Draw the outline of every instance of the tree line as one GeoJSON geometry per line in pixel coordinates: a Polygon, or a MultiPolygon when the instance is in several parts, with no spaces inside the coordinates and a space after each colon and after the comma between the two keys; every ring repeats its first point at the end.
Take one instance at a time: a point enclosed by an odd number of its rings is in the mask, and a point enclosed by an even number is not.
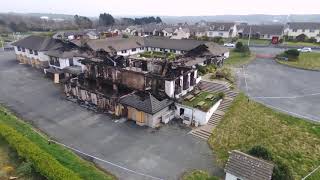
{"type": "Polygon", "coordinates": [[[100,13],[98,19],[91,18],[84,16],[76,15],[72,18],[61,21],[51,20],[53,19],[45,20],[41,19],[38,17],[33,17],[24,15],[4,14],[0,14],[0,33],[15,32],[40,31],[48,31],[80,29],[87,29],[94,28],[100,26],[109,26],[118,24],[119,25],[140,25],[154,23],[162,23],[161,17],[155,17],[151,16],[149,17],[131,18],[127,18],[115,19],[111,14],[107,13],[100,13]]]}

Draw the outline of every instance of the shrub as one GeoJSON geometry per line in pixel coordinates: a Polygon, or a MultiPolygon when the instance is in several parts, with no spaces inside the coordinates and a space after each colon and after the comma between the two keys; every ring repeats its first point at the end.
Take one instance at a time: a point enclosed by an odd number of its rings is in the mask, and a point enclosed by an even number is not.
{"type": "Polygon", "coordinates": [[[273,171],[272,178],[272,180],[292,180],[294,179],[291,171],[288,166],[280,161],[276,161],[275,164],[273,171]]]}
{"type": "Polygon", "coordinates": [[[213,42],[214,42],[218,44],[223,44],[224,42],[222,37],[218,36],[213,38],[213,42]]]}
{"type": "Polygon", "coordinates": [[[285,50],[284,55],[286,57],[290,59],[288,60],[294,60],[298,59],[298,58],[300,54],[300,52],[296,49],[290,49],[286,51],[285,50]]]}
{"type": "Polygon", "coordinates": [[[217,95],[218,98],[220,99],[224,99],[225,97],[225,93],[223,92],[219,92],[217,95]]]}
{"type": "Polygon", "coordinates": [[[81,179],[75,173],[64,167],[55,159],[50,155],[41,149],[35,144],[25,137],[20,134],[15,130],[8,126],[0,123],[0,135],[3,136],[13,149],[17,150],[19,155],[32,163],[34,167],[40,174],[44,176],[48,179],[58,180],[71,179],[81,179]]]}
{"type": "Polygon", "coordinates": [[[251,148],[248,152],[248,154],[249,154],[256,157],[261,158],[266,160],[271,161],[273,160],[272,155],[267,149],[261,146],[255,146],[251,148]]]}
{"type": "Polygon", "coordinates": [[[234,50],[236,52],[238,52],[250,54],[250,50],[248,46],[247,45],[243,45],[243,43],[242,42],[238,42],[237,41],[236,46],[234,50]]]}
{"type": "Polygon", "coordinates": [[[231,82],[235,82],[234,81],[231,70],[230,68],[220,68],[222,69],[217,69],[215,76],[216,74],[216,78],[221,79],[225,79],[231,82]]]}
{"type": "Polygon", "coordinates": [[[305,34],[301,34],[297,36],[296,35],[296,40],[302,42],[306,41],[308,38],[305,34]]]}
{"type": "Polygon", "coordinates": [[[122,38],[129,38],[129,36],[125,34],[124,35],[123,33],[122,38]]]}

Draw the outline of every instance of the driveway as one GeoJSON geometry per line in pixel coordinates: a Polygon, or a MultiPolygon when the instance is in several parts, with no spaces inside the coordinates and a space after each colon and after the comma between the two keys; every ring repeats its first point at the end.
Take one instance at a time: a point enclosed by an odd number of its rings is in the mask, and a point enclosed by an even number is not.
{"type": "Polygon", "coordinates": [[[131,122],[114,122],[107,114],[98,114],[87,110],[74,103],[68,101],[64,99],[59,85],[56,85],[51,81],[43,77],[42,73],[26,65],[18,64],[12,53],[0,53],[0,103],[4,104],[40,129],[64,144],[71,146],[84,152],[102,159],[109,161],[132,171],[125,170],[101,161],[96,161],[99,165],[114,174],[121,179],[129,180],[134,179],[138,180],[158,178],[165,179],[177,179],[184,171],[192,169],[201,169],[206,170],[216,175],[223,176],[223,170],[214,163],[214,157],[206,142],[195,138],[191,135],[188,135],[189,130],[179,126],[178,124],[167,125],[158,130],[154,130],[149,128],[139,127],[131,122]]]}
{"type": "MultiPolygon", "coordinates": [[[[240,89],[242,90],[253,99],[271,107],[298,117],[304,118],[320,122],[320,79],[319,81],[320,72],[303,70],[288,67],[277,63],[271,59],[258,58],[258,59],[245,67],[237,71],[240,89]]],[[[280,51],[279,49],[261,48],[253,49],[257,54],[274,54],[280,51]]]]}

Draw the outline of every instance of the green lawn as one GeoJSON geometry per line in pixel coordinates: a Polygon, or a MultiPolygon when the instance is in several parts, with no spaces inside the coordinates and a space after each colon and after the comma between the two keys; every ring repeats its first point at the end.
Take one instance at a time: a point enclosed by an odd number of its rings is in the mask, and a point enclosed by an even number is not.
{"type": "Polygon", "coordinates": [[[182,176],[181,180],[219,180],[219,178],[211,176],[206,172],[205,171],[197,170],[193,170],[195,171],[191,171],[186,173],[182,176]]]}
{"type": "Polygon", "coordinates": [[[12,128],[27,138],[35,144],[44,151],[51,155],[55,159],[66,168],[72,171],[78,175],[83,179],[107,180],[111,180],[116,179],[114,176],[106,172],[104,172],[95,167],[95,165],[78,157],[78,156],[69,150],[64,148],[59,145],[53,144],[49,144],[47,139],[41,136],[33,130],[32,126],[24,122],[15,116],[4,108],[0,106],[0,122],[12,128]]]}
{"type": "Polygon", "coordinates": [[[147,52],[140,53],[141,58],[142,57],[151,58],[159,58],[163,59],[167,58],[169,60],[173,60],[177,57],[176,56],[174,53],[170,52],[166,53],[166,54],[162,52],[152,51],[145,51],[147,52]]]}
{"type": "Polygon", "coordinates": [[[213,105],[221,99],[218,95],[219,94],[216,94],[208,92],[201,92],[201,93],[195,96],[194,99],[190,100],[185,100],[181,103],[187,106],[194,107],[194,108],[198,108],[204,111],[208,111],[213,105]],[[197,103],[204,102],[204,105],[203,105],[199,107],[197,103]],[[207,98],[208,96],[212,96],[212,98],[207,98]]]}
{"type": "Polygon", "coordinates": [[[292,46],[296,46],[311,47],[315,47],[320,46],[319,42],[318,44],[316,43],[302,42],[284,42],[283,45],[292,46]]]}
{"type": "Polygon", "coordinates": [[[239,52],[230,51],[230,56],[229,58],[225,60],[224,65],[226,66],[239,67],[241,66],[249,63],[255,59],[255,55],[256,54],[252,53],[249,55],[244,54],[239,52]]]}
{"type": "Polygon", "coordinates": [[[312,70],[320,70],[320,53],[317,53],[314,52],[310,53],[300,53],[299,59],[295,61],[284,61],[280,60],[278,61],[279,63],[295,67],[300,68],[312,70]]]}
{"type": "MultiPolygon", "coordinates": [[[[250,39],[250,45],[268,45],[272,42],[270,40],[258,39],[250,39]]],[[[238,42],[241,42],[246,45],[248,44],[248,39],[239,39],[238,42]]]]}
{"type": "Polygon", "coordinates": [[[228,158],[228,152],[235,149],[246,152],[254,146],[259,145],[263,146],[269,149],[275,159],[281,161],[287,165],[291,170],[295,179],[300,179],[305,176],[320,165],[320,124],[313,123],[278,112],[268,108],[261,104],[252,101],[248,102],[247,98],[244,94],[240,94],[235,100],[233,104],[220,123],[214,130],[209,140],[209,144],[212,148],[222,166],[223,166],[228,158]]]}

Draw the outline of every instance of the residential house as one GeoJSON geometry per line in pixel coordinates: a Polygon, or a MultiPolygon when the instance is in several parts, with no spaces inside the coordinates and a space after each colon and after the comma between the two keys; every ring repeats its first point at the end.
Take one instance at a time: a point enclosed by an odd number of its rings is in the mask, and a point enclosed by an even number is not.
{"type": "Polygon", "coordinates": [[[314,38],[318,41],[316,42],[320,42],[320,23],[310,22],[291,22],[287,23],[284,30],[284,34],[288,36],[290,40],[291,39],[296,39],[296,37],[303,34],[307,36],[309,38],[314,38]]]}
{"type": "Polygon", "coordinates": [[[274,165],[264,160],[257,158],[236,150],[233,150],[230,154],[225,168],[226,176],[225,175],[225,180],[271,180],[273,171],[274,165]]]}
{"type": "Polygon", "coordinates": [[[232,22],[210,22],[208,23],[209,29],[207,32],[207,36],[210,37],[218,37],[229,38],[236,37],[238,33],[237,32],[237,24],[232,22]]]}
{"type": "Polygon", "coordinates": [[[270,40],[275,39],[275,38],[279,40],[282,38],[283,34],[283,25],[245,25],[247,26],[242,26],[243,29],[238,33],[240,38],[248,38],[251,31],[251,38],[260,39],[265,39],[270,40]]]}
{"type": "Polygon", "coordinates": [[[171,39],[187,39],[189,38],[191,34],[190,35],[190,30],[187,28],[178,27],[180,28],[176,29],[171,37],[171,39]]]}
{"type": "Polygon", "coordinates": [[[164,37],[169,37],[169,38],[173,36],[174,30],[174,28],[170,27],[166,27],[168,28],[164,28],[162,31],[164,37]]]}
{"type": "Polygon", "coordinates": [[[29,64],[33,67],[35,67],[39,69],[41,69],[45,68],[49,66],[49,56],[45,54],[48,50],[56,49],[63,46],[63,42],[60,40],[42,36],[29,36],[25,38],[13,43],[14,48],[17,59],[21,63],[25,64],[29,64]]]}

